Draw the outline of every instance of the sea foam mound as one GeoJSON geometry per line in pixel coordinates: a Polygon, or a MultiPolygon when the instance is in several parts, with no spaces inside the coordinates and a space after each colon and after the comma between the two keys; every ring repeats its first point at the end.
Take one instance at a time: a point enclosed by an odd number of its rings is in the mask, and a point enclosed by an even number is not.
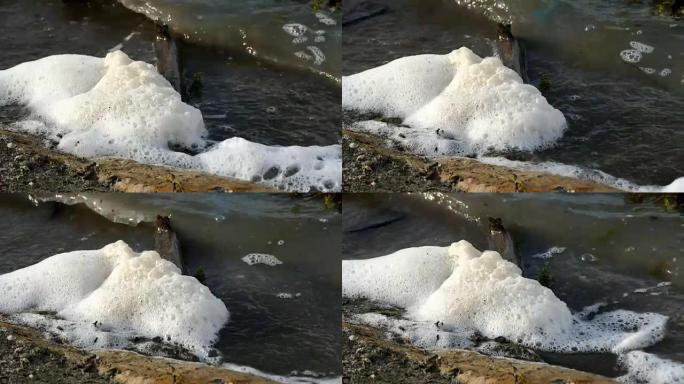
{"type": "MultiPolygon", "coordinates": [[[[419,343],[423,348],[438,348],[444,337],[426,337],[426,328],[419,324],[430,325],[433,333],[449,331],[466,337],[476,333],[490,339],[503,337],[515,343],[537,349],[564,353],[583,352],[606,352],[619,353],[652,345],[663,338],[667,317],[653,313],[635,313],[621,310],[599,314],[596,310],[572,314],[567,305],[535,280],[524,278],[517,266],[505,260],[496,252],[489,251],[481,252],[464,240],[447,247],[422,247],[405,249],[390,255],[366,260],[343,260],[343,296],[353,298],[364,298],[406,308],[406,318],[417,323],[415,327],[402,326],[406,337],[419,343]],[[444,325],[438,330],[433,326],[437,322],[444,325]]],[[[371,318],[375,323],[391,322],[391,319],[380,319],[376,316],[371,318]]]]}
{"type": "Polygon", "coordinates": [[[45,136],[56,142],[58,149],[81,157],[96,157],[107,156],[131,159],[143,163],[204,171],[219,175],[260,182],[282,189],[306,192],[310,190],[338,191],[341,183],[341,149],[339,145],[323,147],[270,147],[238,138],[229,139],[212,147],[206,152],[193,156],[184,152],[200,152],[207,148],[206,131],[200,110],[182,102],[179,95],[151,64],[132,60],[123,52],[115,51],[102,58],[78,55],[56,55],[21,64],[0,72],[0,105],[19,104],[27,106],[33,114],[29,119],[13,124],[17,130],[45,136]]]}
{"type": "MultiPolygon", "coordinates": [[[[210,347],[216,339],[217,333],[229,319],[229,313],[223,302],[214,296],[207,287],[198,282],[194,277],[181,275],[180,270],[172,263],[161,258],[157,252],[151,251],[136,253],[122,240],[98,250],[76,251],[52,256],[34,265],[0,276],[0,313],[11,314],[44,311],[56,312],[57,321],[68,324],[69,339],[78,340],[81,347],[113,347],[102,343],[98,337],[84,337],[93,334],[94,324],[100,330],[105,329],[114,334],[126,334],[151,338],[160,337],[167,342],[178,343],[202,358],[206,358],[210,347]]],[[[41,324],[36,315],[18,317],[32,323],[41,324]]]]}
{"type": "Polygon", "coordinates": [[[343,77],[343,108],[363,112],[379,113],[387,117],[398,117],[410,128],[414,141],[421,138],[428,142],[436,137],[454,142],[458,145],[447,152],[436,153],[442,155],[452,155],[512,149],[531,151],[550,146],[561,137],[566,127],[566,120],[560,111],[552,107],[535,87],[525,84],[516,72],[504,66],[497,57],[481,58],[467,48],[463,47],[445,55],[430,54],[404,57],[381,66],[354,75],[343,77]]]}

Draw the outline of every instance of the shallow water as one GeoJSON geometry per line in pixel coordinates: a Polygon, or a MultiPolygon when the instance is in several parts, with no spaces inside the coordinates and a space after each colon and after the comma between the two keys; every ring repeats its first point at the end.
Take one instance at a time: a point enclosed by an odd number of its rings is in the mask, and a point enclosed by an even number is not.
{"type": "MultiPolygon", "coordinates": [[[[679,362],[684,362],[684,279],[681,273],[684,249],[684,213],[666,211],[662,206],[649,202],[639,204],[628,202],[624,195],[491,195],[487,194],[471,195],[416,194],[409,196],[344,195],[344,216],[343,259],[363,259],[385,255],[403,248],[426,245],[445,246],[464,238],[480,249],[487,249],[487,216],[500,217],[514,240],[517,254],[522,255],[524,276],[536,278],[547,261],[552,280],[551,290],[575,312],[599,302],[608,303],[606,310],[624,309],[639,312],[656,312],[670,317],[665,339],[645,351],[679,362]],[[533,257],[555,247],[566,247],[564,252],[545,259],[533,257]],[[672,282],[671,286],[656,287],[661,282],[672,282]]],[[[613,376],[621,374],[615,369],[615,356],[605,354],[577,354],[569,355],[541,353],[545,361],[613,376]]]]}
{"type": "Polygon", "coordinates": [[[331,13],[328,9],[314,11],[309,2],[297,0],[245,0],[233,1],[211,0],[196,1],[180,0],[119,0],[123,5],[152,19],[164,22],[190,42],[242,51],[250,55],[283,65],[304,68],[317,72],[321,72],[339,79],[340,53],[339,47],[341,32],[339,21],[340,11],[331,13]]]}
{"type": "MultiPolygon", "coordinates": [[[[339,86],[332,81],[307,69],[275,63],[248,55],[241,49],[230,46],[209,46],[191,43],[181,45],[181,54],[188,78],[199,72],[202,82],[202,93],[189,99],[189,103],[201,109],[211,139],[217,141],[236,136],[267,145],[330,145],[339,141],[339,86]]],[[[26,1],[8,0],[0,3],[0,16],[6,21],[0,28],[0,44],[4,49],[0,59],[0,69],[5,69],[26,61],[35,60],[49,55],[73,53],[103,57],[112,48],[120,48],[133,59],[154,63],[152,44],[155,38],[155,25],[151,20],[122,6],[117,2],[67,2],[43,0],[31,0],[29,13],[26,1]]],[[[0,114],[9,115],[10,111],[0,108],[0,114]]],[[[203,7],[215,7],[219,5],[206,3],[203,7]]]]}
{"type": "Polygon", "coordinates": [[[206,278],[205,285],[226,304],[231,314],[230,322],[220,331],[216,348],[220,351],[223,362],[252,367],[271,374],[288,375],[309,371],[327,376],[340,376],[340,274],[339,251],[341,218],[338,213],[325,209],[322,200],[317,198],[292,198],[286,195],[213,195],[209,194],[143,195],[100,195],[58,196],[58,200],[71,202],[72,206],[45,200],[36,206],[25,196],[6,196],[0,199],[0,210],[4,219],[0,225],[0,274],[28,266],[57,253],[80,249],[97,249],[116,240],[123,239],[136,251],[154,249],[153,226],[147,222],[159,214],[170,215],[181,244],[188,275],[203,269],[206,278]],[[273,267],[263,265],[250,266],[240,259],[250,253],[270,253],[284,263],[273,267]],[[77,202],[86,200],[106,208],[101,213],[117,221],[130,224],[115,224],[77,202]],[[292,299],[278,298],[278,293],[291,293],[292,299]]]}
{"type": "MultiPolygon", "coordinates": [[[[491,56],[493,52],[491,40],[496,38],[496,24],[490,20],[512,20],[514,33],[526,46],[528,70],[531,83],[538,86],[544,77],[550,82],[550,89],[544,93],[550,103],[565,114],[569,128],[553,148],[533,153],[499,153],[512,159],[538,162],[553,161],[600,170],[639,184],[666,185],[684,174],[684,133],[681,129],[684,117],[684,22],[669,17],[653,15],[650,2],[598,1],[583,2],[526,0],[508,1],[461,1],[461,7],[453,0],[397,1],[378,0],[387,10],[382,14],[345,26],[343,38],[343,74],[348,75],[383,64],[396,58],[423,53],[447,53],[462,46],[468,47],[481,56],[491,56]],[[631,42],[646,44],[655,48],[652,53],[642,53],[642,60],[636,64],[625,63],[619,53],[632,49],[631,42]],[[489,12],[493,3],[505,3],[507,11],[489,12]],[[656,73],[648,75],[638,66],[655,69],[656,73]]],[[[355,0],[345,3],[345,9],[365,2],[355,0]]],[[[345,119],[356,119],[348,115],[345,119]]]]}

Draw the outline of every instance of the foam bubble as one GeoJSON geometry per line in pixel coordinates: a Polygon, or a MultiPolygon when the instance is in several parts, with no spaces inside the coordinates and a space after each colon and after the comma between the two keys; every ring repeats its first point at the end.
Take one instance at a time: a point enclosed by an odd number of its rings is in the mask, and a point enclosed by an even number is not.
{"type": "Polygon", "coordinates": [[[325,25],[331,26],[337,24],[335,20],[325,13],[320,11],[315,13],[315,15],[319,22],[325,25]]]}
{"type": "MultiPolygon", "coordinates": [[[[447,331],[461,335],[479,334],[490,339],[502,337],[518,344],[537,349],[563,353],[586,352],[606,352],[619,353],[652,345],[663,338],[667,317],[653,313],[639,314],[622,310],[605,313],[583,312],[573,315],[567,305],[555,296],[551,290],[530,279],[524,278],[519,268],[492,251],[480,252],[464,240],[447,247],[422,247],[405,249],[390,255],[366,260],[343,260],[343,296],[355,298],[365,298],[406,308],[406,319],[425,324],[441,324],[439,332],[447,331]]],[[[435,348],[442,338],[431,337],[424,327],[397,327],[409,333],[408,338],[423,340],[423,347],[435,348]]]]}
{"type": "Polygon", "coordinates": [[[181,275],[180,270],[172,263],[161,258],[157,252],[151,251],[136,253],[122,240],[98,250],[78,251],[60,254],[48,258],[34,265],[0,276],[0,312],[9,314],[39,311],[57,312],[57,317],[71,323],[72,339],[81,340],[84,347],[107,347],[92,340],[99,338],[87,337],[92,330],[92,324],[100,324],[100,329],[107,329],[115,334],[119,331],[151,338],[160,337],[167,341],[180,344],[202,358],[206,358],[210,347],[217,338],[217,333],[229,319],[229,313],[222,301],[212,295],[208,288],[192,277],[181,275]]]}
{"type": "Polygon", "coordinates": [[[294,37],[300,37],[304,36],[307,32],[308,31],[308,27],[302,24],[296,23],[291,23],[283,25],[283,30],[288,34],[294,37]]]}
{"type": "Polygon", "coordinates": [[[633,351],[626,354],[619,356],[618,363],[622,368],[627,370],[627,374],[618,378],[620,382],[631,384],[643,383],[656,384],[671,384],[684,382],[684,365],[665,359],[661,359],[654,355],[640,351],[633,351]]]}
{"type": "Polygon", "coordinates": [[[553,257],[555,255],[562,254],[567,249],[564,247],[557,247],[555,246],[542,253],[533,255],[532,257],[543,259],[549,259],[553,257]]]}
{"type": "Polygon", "coordinates": [[[274,266],[279,265],[283,262],[273,255],[268,254],[256,253],[250,253],[242,258],[242,261],[251,266],[258,264],[264,264],[270,266],[274,266]]]}
{"type": "Polygon", "coordinates": [[[653,52],[655,48],[654,47],[640,42],[634,41],[630,41],[630,46],[639,52],[649,54],[653,52]]]}
{"type": "Polygon", "coordinates": [[[415,140],[433,140],[434,132],[439,129],[442,138],[448,139],[459,152],[480,153],[492,150],[518,149],[531,151],[551,145],[561,137],[566,127],[566,122],[562,113],[551,106],[536,88],[523,82],[516,72],[504,66],[499,58],[491,57],[483,59],[464,47],[445,55],[420,55],[401,58],[376,68],[343,78],[343,108],[378,113],[391,117],[398,117],[411,128],[415,140]]]}
{"type": "Polygon", "coordinates": [[[182,102],[180,96],[151,64],[132,60],[123,52],[115,51],[102,58],[78,55],[57,55],[22,64],[0,72],[0,105],[23,104],[29,107],[34,115],[25,123],[15,124],[15,128],[29,133],[45,135],[57,142],[60,150],[83,157],[95,157],[108,156],[131,159],[143,163],[198,170],[245,180],[263,180],[267,184],[292,191],[308,191],[315,187],[310,182],[319,186],[330,185],[332,189],[321,189],[327,191],[339,190],[341,180],[341,148],[337,145],[322,147],[270,147],[238,138],[229,139],[211,148],[210,152],[194,156],[173,149],[179,148],[194,152],[201,152],[208,146],[206,129],[199,110],[182,102]],[[297,172],[275,178],[268,178],[265,172],[275,167],[285,169],[299,168],[297,172]]]}
{"type": "Polygon", "coordinates": [[[620,56],[622,60],[628,63],[636,63],[640,62],[643,56],[641,52],[637,50],[631,49],[629,50],[624,50],[620,52],[620,56]]]}
{"type": "Polygon", "coordinates": [[[326,59],[326,58],[322,50],[319,48],[315,46],[307,46],[307,50],[311,52],[313,56],[313,60],[315,65],[321,65],[326,59]]]}

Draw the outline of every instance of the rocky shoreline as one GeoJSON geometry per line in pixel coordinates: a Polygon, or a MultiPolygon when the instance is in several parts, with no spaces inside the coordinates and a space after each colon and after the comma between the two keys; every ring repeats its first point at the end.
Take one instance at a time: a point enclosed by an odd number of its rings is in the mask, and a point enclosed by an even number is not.
{"type": "Polygon", "coordinates": [[[367,134],[343,129],[343,191],[348,192],[410,192],[425,191],[448,192],[458,191],[463,192],[495,192],[499,193],[526,192],[619,192],[614,188],[593,182],[548,174],[540,172],[520,171],[505,167],[485,164],[469,158],[445,158],[433,160],[387,147],[380,138],[367,134]]]}
{"type": "Polygon", "coordinates": [[[207,174],[201,172],[175,169],[167,167],[141,164],[130,160],[111,158],[86,159],[47,148],[40,138],[0,128],[0,165],[0,192],[26,192],[30,193],[45,192],[178,192],[275,192],[270,188],[259,184],[207,174]]]}
{"type": "Polygon", "coordinates": [[[381,331],[368,326],[343,322],[343,383],[423,383],[496,384],[546,384],[550,383],[563,384],[602,384],[617,383],[615,380],[597,375],[548,364],[542,362],[526,361],[511,358],[487,356],[474,351],[460,350],[433,352],[422,350],[406,343],[402,340],[388,340],[381,331]]]}
{"type": "Polygon", "coordinates": [[[128,351],[110,350],[90,352],[81,350],[54,340],[46,340],[42,333],[30,328],[10,323],[5,319],[0,318],[0,383],[5,384],[35,383],[56,384],[78,383],[101,384],[110,383],[133,384],[148,383],[153,384],[209,383],[216,384],[270,384],[275,382],[264,378],[198,363],[165,358],[151,357],[128,351]]]}

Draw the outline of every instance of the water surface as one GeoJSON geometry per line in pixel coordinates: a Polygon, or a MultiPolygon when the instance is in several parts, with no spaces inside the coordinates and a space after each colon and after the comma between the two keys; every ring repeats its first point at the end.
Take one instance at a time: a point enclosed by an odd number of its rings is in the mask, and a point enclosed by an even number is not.
{"type": "MultiPolygon", "coordinates": [[[[684,132],[681,128],[684,123],[684,21],[655,14],[651,2],[527,0],[426,0],[375,0],[386,9],[382,14],[344,26],[343,42],[343,74],[348,75],[383,64],[400,57],[425,53],[445,54],[464,45],[481,56],[493,56],[493,40],[497,35],[496,21],[513,23],[513,32],[524,44],[527,54],[528,73],[532,84],[539,86],[543,79],[549,87],[544,93],[551,105],[563,112],[570,127],[552,149],[531,153],[497,153],[511,159],[537,162],[552,161],[600,170],[642,185],[666,185],[684,174],[684,132]],[[626,63],[621,56],[622,51],[635,50],[635,46],[651,53],[642,52],[639,63],[626,63]]],[[[350,0],[344,8],[358,6],[366,1],[350,0]]],[[[346,121],[359,118],[346,113],[346,121]]]]}
{"type": "Polygon", "coordinates": [[[96,249],[120,239],[125,241],[136,251],[154,249],[154,229],[150,222],[158,214],[169,215],[180,240],[187,274],[194,274],[201,270],[206,277],[205,285],[226,304],[231,314],[230,322],[220,331],[216,348],[220,353],[222,362],[252,367],[268,373],[282,375],[301,374],[305,371],[327,377],[340,375],[340,262],[339,250],[341,217],[337,212],[325,208],[321,199],[280,195],[237,194],[233,195],[191,194],[126,195],[92,194],[88,195],[61,195],[56,198],[74,205],[48,201],[35,204],[23,195],[0,197],[0,211],[4,219],[0,225],[0,274],[31,265],[54,254],[82,249],[96,249]],[[248,265],[240,259],[250,253],[267,253],[276,256],[283,264],[272,267],[264,265],[248,265]],[[102,207],[99,214],[88,208],[84,203],[91,207],[102,207]],[[279,298],[282,293],[291,294],[292,298],[279,298]]]}
{"type": "MultiPolygon", "coordinates": [[[[210,139],[218,141],[237,136],[256,142],[269,145],[328,145],[337,143],[339,136],[340,115],[339,111],[340,97],[339,84],[302,66],[288,65],[248,54],[242,48],[229,45],[212,45],[180,38],[180,50],[187,78],[201,78],[201,93],[194,93],[188,102],[202,111],[210,139]]],[[[53,0],[8,0],[0,3],[0,17],[6,21],[0,28],[0,45],[4,48],[0,58],[0,70],[22,63],[51,55],[70,53],[104,57],[111,49],[121,49],[133,59],[154,63],[155,58],[152,46],[156,28],[154,22],[142,14],[131,11],[116,1],[90,2],[65,2],[53,0]]],[[[230,2],[201,2],[204,11],[210,12],[230,2]]],[[[15,117],[12,110],[0,107],[0,114],[10,120],[15,117]]],[[[298,4],[299,8],[306,11],[316,20],[315,14],[307,4],[298,4]]],[[[194,18],[193,25],[198,28],[207,24],[206,20],[194,18]]],[[[246,8],[252,6],[259,10],[260,4],[242,4],[246,8]]],[[[197,6],[200,2],[176,2],[180,6],[185,3],[197,6]]],[[[331,39],[328,44],[340,46],[338,42],[331,39]]],[[[280,33],[287,35],[281,28],[280,33]]],[[[330,51],[339,52],[331,47],[330,51]]]]}
{"type": "MultiPolygon", "coordinates": [[[[431,245],[446,246],[463,238],[481,250],[487,249],[488,217],[500,217],[511,234],[518,254],[522,256],[525,277],[538,278],[542,268],[548,268],[552,278],[551,290],[575,312],[598,303],[607,303],[605,311],[624,309],[636,312],[656,312],[670,317],[665,339],[645,351],[672,360],[684,363],[684,277],[680,272],[684,266],[684,214],[680,211],[669,211],[651,200],[635,204],[628,195],[610,194],[561,195],[557,194],[512,195],[502,194],[429,194],[372,196],[346,194],[344,200],[344,216],[343,259],[363,259],[385,255],[407,247],[431,245]],[[548,259],[534,257],[554,247],[564,247],[565,251],[548,259]]],[[[541,352],[541,356],[548,362],[616,377],[621,374],[615,367],[616,356],[607,354],[552,354],[541,352]]]]}

